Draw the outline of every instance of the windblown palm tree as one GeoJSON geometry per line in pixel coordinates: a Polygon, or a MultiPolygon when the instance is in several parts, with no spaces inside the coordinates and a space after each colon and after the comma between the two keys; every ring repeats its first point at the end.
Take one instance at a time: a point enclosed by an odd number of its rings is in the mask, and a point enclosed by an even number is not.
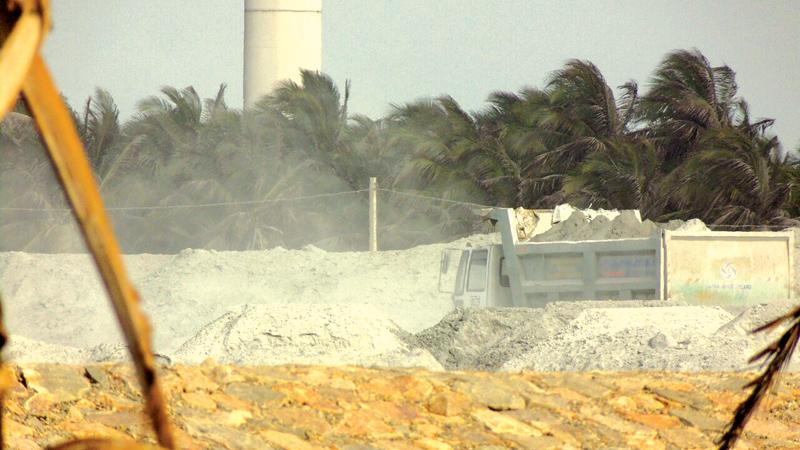
{"type": "Polygon", "coordinates": [[[620,209],[639,209],[644,217],[653,218],[659,215],[664,202],[659,188],[661,177],[658,155],[653,144],[644,139],[630,139],[620,138],[606,141],[606,150],[590,154],[573,174],[568,175],[564,184],[564,191],[573,202],[597,208],[620,209]]]}
{"type": "Polygon", "coordinates": [[[668,184],[681,216],[696,217],[713,224],[741,226],[774,225],[790,225],[789,214],[785,208],[790,197],[792,186],[785,157],[781,157],[778,138],[749,133],[749,127],[727,128],[706,131],[696,144],[693,155],[671,174],[668,184]]]}
{"type": "Polygon", "coordinates": [[[475,158],[482,152],[481,131],[478,123],[474,117],[465,111],[461,107],[453,98],[445,96],[435,99],[421,100],[401,106],[396,106],[389,119],[393,124],[394,141],[398,148],[411,155],[410,162],[398,176],[397,185],[403,187],[424,189],[450,199],[480,202],[495,202],[474,165],[475,158]]]}
{"type": "Polygon", "coordinates": [[[668,54],[660,65],[651,81],[649,91],[640,99],[637,118],[647,124],[648,134],[662,151],[667,170],[672,169],[687,159],[696,148],[706,131],[722,129],[736,125],[736,119],[741,109],[741,102],[736,96],[738,87],[735,78],[735,72],[727,66],[713,67],[705,56],[697,50],[680,50],[668,54]]]}
{"type": "Polygon", "coordinates": [[[357,189],[363,182],[354,177],[346,168],[350,163],[350,142],[348,138],[348,119],[349,81],[345,86],[344,97],[329,76],[312,71],[302,70],[300,84],[290,80],[283,82],[270,94],[261,99],[256,105],[256,111],[283,141],[285,148],[295,152],[301,152],[320,166],[335,173],[353,189],[357,189]]]}
{"type": "Polygon", "coordinates": [[[615,97],[613,91],[608,85],[599,69],[589,61],[572,60],[566,64],[565,68],[555,73],[545,90],[547,101],[539,111],[536,125],[541,131],[548,149],[536,159],[540,163],[549,166],[553,172],[565,174],[573,170],[590,154],[605,151],[609,140],[626,137],[630,132],[629,126],[638,97],[638,87],[633,81],[620,86],[622,93],[618,101],[615,97]]]}

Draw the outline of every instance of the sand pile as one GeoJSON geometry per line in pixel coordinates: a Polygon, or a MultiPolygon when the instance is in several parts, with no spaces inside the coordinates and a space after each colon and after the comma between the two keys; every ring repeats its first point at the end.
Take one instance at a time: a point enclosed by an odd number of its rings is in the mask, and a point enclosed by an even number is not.
{"type": "Polygon", "coordinates": [[[278,365],[291,363],[298,364],[312,364],[408,367],[423,367],[433,370],[442,370],[442,366],[426,351],[418,349],[411,350],[398,336],[401,332],[397,326],[373,306],[360,304],[334,305],[317,304],[313,305],[293,304],[289,305],[248,305],[236,308],[202,328],[199,333],[182,345],[175,354],[177,360],[189,363],[199,363],[208,357],[224,363],[239,364],[278,365]],[[308,314],[312,309],[315,314],[308,314]]]}
{"type": "MultiPolygon", "coordinates": [[[[47,343],[79,348],[87,348],[110,342],[122,342],[122,337],[91,257],[84,254],[34,254],[18,252],[0,253],[0,286],[3,295],[4,319],[10,333],[47,343]]],[[[170,261],[171,256],[142,254],[123,257],[127,270],[135,282],[142,280],[150,273],[170,261]]]]}
{"type": "Polygon", "coordinates": [[[459,370],[496,370],[508,361],[527,352],[535,344],[553,336],[565,327],[587,308],[615,308],[680,306],[684,303],[657,301],[629,300],[625,301],[565,301],[549,303],[543,308],[499,308],[482,310],[474,309],[457,309],[446,316],[437,325],[415,335],[412,343],[430,351],[446,369],[459,370]]]}
{"type": "MultiPolygon", "coordinates": [[[[511,370],[564,371],[605,370],[619,371],[638,370],[712,371],[752,370],[758,368],[746,362],[750,357],[777,337],[778,333],[753,335],[748,331],[788,311],[795,302],[789,300],[729,310],[718,307],[688,306],[675,302],[647,301],[610,301],[554,302],[541,309],[507,308],[484,310],[458,310],[451,313],[435,326],[416,335],[414,343],[430,351],[446,369],[463,370],[511,370]]],[[[800,370],[800,358],[796,357],[789,370],[800,370]]]]}
{"type": "MultiPolygon", "coordinates": [[[[600,370],[741,371],[758,369],[747,360],[777,336],[777,332],[770,335],[751,335],[748,331],[788,310],[794,302],[787,301],[748,308],[737,316],[719,307],[691,306],[651,309],[653,308],[586,309],[559,331],[546,339],[531,343],[528,351],[508,360],[501,368],[507,370],[571,371],[600,370]]],[[[800,366],[796,357],[789,369],[798,370],[800,366]]]]}
{"type": "MultiPolygon", "coordinates": [[[[174,354],[184,343],[195,338],[202,329],[237,307],[248,305],[291,305],[306,320],[321,321],[336,313],[335,305],[368,304],[373,307],[353,316],[365,330],[374,330],[370,323],[395,323],[398,330],[414,333],[434,325],[453,308],[449,294],[440,293],[437,287],[440,255],[443,248],[485,244],[499,241],[498,235],[480,235],[447,244],[421,246],[407,251],[330,253],[311,247],[301,250],[278,249],[248,252],[222,252],[187,250],[177,255],[127,255],[124,261],[141,294],[144,308],[154,326],[154,351],[178,362],[174,354]]],[[[115,319],[90,258],[86,255],[31,254],[14,252],[0,254],[0,285],[3,289],[7,325],[11,333],[39,344],[17,346],[14,355],[18,360],[37,361],[71,360],[78,358],[94,361],[116,360],[127,357],[115,319]]],[[[250,314],[262,314],[263,310],[251,307],[250,314]]],[[[184,350],[182,357],[192,357],[184,350]]]]}
{"type": "Polygon", "coordinates": [[[502,346],[508,336],[514,334],[521,324],[530,325],[537,324],[535,328],[544,337],[560,328],[563,324],[557,320],[548,326],[543,326],[550,322],[551,316],[543,315],[541,310],[529,308],[503,308],[490,310],[468,309],[458,309],[448,314],[436,325],[413,336],[408,342],[427,350],[448,370],[496,369],[483,361],[487,354],[502,346]]]}
{"type": "Polygon", "coordinates": [[[591,219],[581,211],[575,211],[565,220],[554,224],[550,230],[535,236],[530,240],[538,242],[596,240],[631,238],[646,238],[652,236],[659,228],[656,224],[648,220],[640,221],[634,211],[622,211],[612,219],[605,215],[598,215],[591,219]]]}
{"type": "Polygon", "coordinates": [[[550,229],[540,234],[533,236],[530,240],[536,242],[597,240],[633,238],[647,238],[652,236],[660,230],[703,232],[710,231],[700,219],[692,219],[688,221],[674,220],[664,224],[658,224],[648,220],[641,221],[638,211],[633,210],[613,211],[575,210],[568,210],[569,215],[564,215],[565,219],[553,224],[550,229]]]}

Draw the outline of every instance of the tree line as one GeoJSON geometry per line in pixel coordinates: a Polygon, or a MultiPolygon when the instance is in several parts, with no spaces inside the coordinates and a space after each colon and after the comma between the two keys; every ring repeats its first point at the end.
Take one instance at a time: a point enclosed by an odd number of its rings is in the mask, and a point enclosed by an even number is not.
{"type": "MultiPolygon", "coordinates": [[[[552,74],[543,87],[491,94],[484,109],[469,113],[448,95],[392,106],[389,115],[376,119],[348,112],[349,82],[341,91],[328,75],[302,70],[300,82],[285,81],[248,111],[227,107],[224,84],[212,98],[203,99],[193,88],[166,88],[138,103],[136,114],[122,124],[113,96],[101,89],[72,113],[107,206],[151,206],[156,208],[111,210],[111,217],[125,252],[169,253],[191,248],[242,250],[312,245],[333,250],[360,250],[367,246],[367,196],[362,192],[319,199],[316,194],[366,190],[369,177],[376,176],[383,188],[458,201],[509,207],[550,208],[565,201],[581,207],[639,209],[643,217],[657,221],[698,218],[712,225],[750,228],[797,225],[800,214],[800,163],[795,149],[785,150],[771,130],[773,119],[752,119],[746,101],[738,95],[734,71],[726,66],[713,67],[699,50],[679,50],[666,55],[643,90],[632,81],[612,89],[594,63],[573,59],[552,74]],[[216,204],[205,208],[186,208],[198,204],[216,204]]],[[[0,201],[7,210],[0,217],[0,250],[77,251],[80,245],[65,206],[24,102],[0,126],[0,201]]],[[[401,248],[453,238],[483,229],[475,210],[465,205],[427,201],[381,191],[380,228],[381,248],[401,248]]]]}

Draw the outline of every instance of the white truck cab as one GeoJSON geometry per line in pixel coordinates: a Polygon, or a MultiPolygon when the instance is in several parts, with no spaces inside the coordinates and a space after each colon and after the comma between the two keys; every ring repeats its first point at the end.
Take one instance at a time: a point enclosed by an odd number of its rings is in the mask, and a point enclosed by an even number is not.
{"type": "Polygon", "coordinates": [[[484,247],[445,250],[442,255],[440,277],[440,291],[451,293],[455,308],[485,308],[505,306],[511,306],[511,300],[510,279],[504,271],[505,267],[502,246],[498,244],[484,247]],[[446,281],[446,287],[442,285],[446,281]]]}

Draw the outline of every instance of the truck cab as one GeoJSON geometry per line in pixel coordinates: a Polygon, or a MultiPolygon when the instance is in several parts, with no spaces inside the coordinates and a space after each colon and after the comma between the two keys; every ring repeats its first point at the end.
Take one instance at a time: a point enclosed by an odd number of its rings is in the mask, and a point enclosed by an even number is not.
{"type": "Polygon", "coordinates": [[[454,306],[458,308],[485,308],[507,306],[511,306],[510,280],[505,271],[504,258],[501,245],[459,249],[447,249],[442,254],[440,276],[440,291],[451,293],[454,306]]]}

